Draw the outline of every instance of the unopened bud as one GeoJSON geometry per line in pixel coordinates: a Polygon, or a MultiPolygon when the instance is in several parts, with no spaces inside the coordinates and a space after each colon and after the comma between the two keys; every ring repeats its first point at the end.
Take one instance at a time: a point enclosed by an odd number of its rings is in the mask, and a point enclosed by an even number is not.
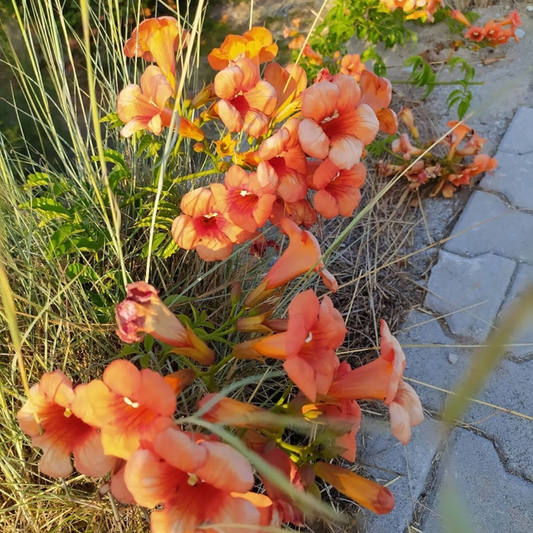
{"type": "Polygon", "coordinates": [[[193,145],[193,150],[198,153],[201,153],[205,151],[205,147],[203,143],[199,142],[198,142],[193,145]]]}
{"type": "Polygon", "coordinates": [[[235,282],[232,287],[231,292],[231,303],[233,306],[237,305],[242,295],[242,287],[240,283],[239,282],[235,282]]]}

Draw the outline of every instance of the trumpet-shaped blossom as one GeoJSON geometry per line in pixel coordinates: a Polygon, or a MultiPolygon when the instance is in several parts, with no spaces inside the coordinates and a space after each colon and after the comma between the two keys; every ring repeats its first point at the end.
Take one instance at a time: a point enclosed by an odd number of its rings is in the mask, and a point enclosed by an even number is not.
{"type": "Polygon", "coordinates": [[[307,76],[304,69],[297,65],[291,64],[284,68],[277,63],[269,63],[265,68],[263,75],[264,79],[274,88],[277,98],[276,108],[273,115],[277,122],[280,122],[292,114],[299,104],[298,97],[307,87],[307,76]]]}
{"type": "MultiPolygon", "coordinates": [[[[254,430],[248,430],[244,435],[243,439],[252,450],[263,458],[268,463],[277,470],[296,488],[303,491],[307,488],[300,474],[300,470],[287,454],[275,446],[275,443],[269,440],[254,430]]],[[[266,493],[271,500],[274,508],[275,513],[279,515],[281,522],[286,523],[290,523],[296,526],[304,526],[304,516],[302,512],[295,503],[293,499],[269,480],[266,476],[261,476],[261,480],[265,488],[266,493]]]]}
{"type": "MultiPolygon", "coordinates": [[[[240,495],[253,488],[254,480],[251,466],[243,456],[226,444],[206,440],[204,435],[197,434],[192,436],[174,427],[169,427],[159,432],[146,449],[138,449],[126,464],[125,483],[139,505],[152,508],[162,504],[164,509],[153,511],[150,516],[151,530],[160,533],[189,533],[201,529],[211,533],[218,532],[217,524],[259,525],[261,518],[260,513],[250,500],[240,495]]],[[[224,527],[224,531],[233,532],[243,531],[242,527],[224,527]]]]}
{"type": "Polygon", "coordinates": [[[465,38],[475,42],[480,42],[484,40],[486,36],[486,30],[483,28],[476,26],[471,26],[467,32],[465,34],[465,38]]]}
{"type": "Polygon", "coordinates": [[[160,428],[173,425],[172,416],[176,408],[176,397],[172,388],[160,374],[148,369],[139,370],[129,361],[115,360],[104,371],[103,380],[93,380],[86,387],[86,400],[101,430],[101,436],[104,453],[128,460],[139,447],[142,440],[151,440],[160,428]]]}
{"type": "Polygon", "coordinates": [[[379,122],[379,129],[385,133],[390,134],[395,134],[398,127],[398,122],[396,114],[389,107],[392,97],[392,85],[388,79],[376,76],[373,72],[366,70],[361,73],[359,82],[361,93],[361,103],[367,105],[374,111],[379,122]]]}
{"type": "Polygon", "coordinates": [[[242,58],[245,57],[251,60],[257,65],[272,61],[277,54],[278,47],[273,41],[272,35],[269,30],[263,27],[254,27],[242,36],[234,35],[228,35],[225,39],[220,48],[215,48],[208,56],[208,61],[211,67],[215,70],[221,70],[242,58]]]}
{"type": "Polygon", "coordinates": [[[321,252],[316,238],[309,232],[301,229],[292,221],[287,218],[283,218],[280,223],[282,231],[290,237],[289,245],[265,277],[262,283],[245,299],[245,305],[252,307],[262,299],[261,295],[268,291],[281,287],[298,276],[312,269],[320,274],[326,286],[333,291],[338,290],[338,285],[332,274],[324,268],[324,264],[321,260],[321,252]]]}
{"type": "Polygon", "coordinates": [[[277,179],[273,174],[261,175],[257,172],[248,173],[238,165],[231,166],[225,176],[224,184],[215,183],[211,184],[211,190],[216,202],[215,206],[216,210],[222,213],[236,225],[251,233],[263,226],[270,216],[273,204],[276,199],[277,179]]]}
{"type": "Polygon", "coordinates": [[[379,129],[378,121],[374,112],[368,105],[361,102],[360,90],[357,82],[351,77],[339,73],[330,80],[324,80],[314,84],[302,93],[302,112],[303,118],[299,126],[299,136],[302,148],[308,155],[320,159],[330,158],[337,167],[343,169],[349,169],[359,162],[365,145],[370,144],[374,139],[379,129]]]}
{"type": "Polygon", "coordinates": [[[43,474],[56,478],[68,476],[73,470],[70,457],[73,453],[75,468],[84,475],[100,477],[108,473],[113,467],[116,461],[114,456],[104,454],[100,435],[95,426],[84,422],[80,416],[87,415],[94,421],[80,397],[83,393],[82,385],[73,390],[71,381],[60,369],[43,375],[40,382],[31,388],[29,398],[16,415],[22,431],[32,437],[32,446],[43,448],[43,455],[39,463],[39,469],[43,474]]]}
{"type": "Polygon", "coordinates": [[[159,340],[174,347],[174,352],[187,356],[203,364],[211,364],[214,360],[214,353],[197,337],[189,326],[184,326],[179,320],[158,297],[158,291],[152,286],[144,282],[138,282],[127,285],[127,299],[116,306],[117,334],[124,342],[131,343],[141,341],[143,336],[138,333],[147,333],[159,340]]]}
{"type": "Polygon", "coordinates": [[[320,214],[326,218],[333,218],[339,215],[347,217],[352,216],[354,210],[359,204],[361,197],[360,189],[364,183],[366,178],[366,168],[363,163],[359,163],[349,170],[342,170],[335,166],[329,158],[320,164],[309,182],[310,188],[318,190],[314,197],[314,204],[315,208],[320,214]]]}
{"type": "Polygon", "coordinates": [[[335,351],[344,341],[346,330],[341,314],[334,307],[330,298],[325,296],[320,304],[313,290],[309,290],[297,295],[290,304],[288,310],[289,318],[287,331],[247,342],[235,347],[236,356],[257,356],[277,358],[285,361],[283,366],[289,377],[311,401],[315,401],[317,394],[325,395],[333,381],[335,371],[339,364],[335,351]]]}
{"type": "Polygon", "coordinates": [[[309,230],[317,221],[318,216],[316,211],[306,198],[293,202],[286,202],[279,196],[273,206],[272,214],[270,218],[271,222],[276,226],[280,226],[281,222],[284,218],[288,218],[298,226],[302,226],[309,230]]]}
{"type": "Polygon", "coordinates": [[[259,67],[250,59],[243,57],[221,71],[215,76],[214,85],[215,93],[220,100],[216,103],[218,115],[231,132],[238,132],[243,130],[248,134],[256,138],[267,133],[269,122],[269,117],[276,108],[277,99],[275,90],[267,81],[260,80],[259,67]]]}
{"type": "Polygon", "coordinates": [[[188,250],[195,249],[204,261],[213,261],[226,259],[231,253],[234,243],[243,243],[251,236],[227,218],[215,208],[215,198],[212,192],[206,188],[199,188],[191,191],[183,196],[181,203],[182,214],[175,219],[172,226],[172,237],[181,248],[188,250]]]}
{"type": "Polygon", "coordinates": [[[416,0],[380,0],[392,13],[397,9],[403,10],[406,14],[412,11],[418,6],[416,0]]]}
{"type": "Polygon", "coordinates": [[[151,18],[144,21],[132,32],[132,37],[125,43],[124,52],[127,57],[141,57],[148,62],[156,62],[159,67],[172,86],[173,92],[176,87],[176,52],[187,46],[188,40],[188,32],[182,28],[176,18],[164,16],[166,17],[151,18]]]}
{"type": "Polygon", "coordinates": [[[392,434],[405,445],[409,440],[411,435],[411,427],[419,424],[423,419],[423,413],[419,398],[411,386],[402,381],[405,365],[405,356],[397,339],[391,334],[385,321],[381,319],[381,354],[379,358],[363,366],[337,377],[328,391],[328,396],[339,399],[368,400],[374,399],[382,401],[389,406],[392,434]]]}
{"type": "Polygon", "coordinates": [[[417,156],[423,153],[423,150],[412,146],[409,139],[408,135],[404,133],[400,135],[400,138],[393,141],[391,145],[391,148],[394,153],[401,154],[406,161],[410,160],[412,155],[417,156]]]}
{"type": "Polygon", "coordinates": [[[344,74],[353,77],[357,81],[359,81],[362,72],[366,69],[365,65],[361,60],[360,54],[348,54],[343,57],[341,61],[341,65],[340,72],[344,74]]]}
{"type": "Polygon", "coordinates": [[[210,406],[208,411],[202,415],[204,419],[215,423],[242,428],[250,428],[273,429],[277,428],[279,424],[273,423],[272,418],[270,421],[265,419],[270,413],[252,404],[238,401],[230,398],[218,396],[217,394],[206,394],[199,403],[199,409],[201,410],[206,406],[210,406]]]}
{"type": "Polygon", "coordinates": [[[257,153],[258,157],[262,160],[259,164],[257,170],[258,175],[264,182],[272,173],[276,176],[278,184],[277,193],[281,198],[287,202],[293,203],[303,199],[307,192],[307,158],[300,145],[298,135],[299,119],[289,119],[282,128],[262,143],[257,153]]]}
{"type": "Polygon", "coordinates": [[[389,489],[370,480],[362,477],[347,469],[334,465],[320,461],[312,465],[316,475],[359,504],[377,514],[388,514],[394,507],[395,503],[394,498],[389,489]]]}
{"type": "Polygon", "coordinates": [[[121,136],[128,137],[138,131],[147,130],[157,135],[161,134],[164,127],[169,127],[173,112],[165,106],[173,93],[172,87],[160,69],[155,66],[149,66],[140,78],[140,86],[133,84],[129,85],[119,93],[117,104],[117,115],[126,124],[121,131],[121,136]]]}
{"type": "Polygon", "coordinates": [[[465,16],[460,10],[456,9],[451,11],[451,17],[455,19],[455,20],[468,27],[472,26],[471,25],[471,24],[465,16]]]}
{"type": "MultiPolygon", "coordinates": [[[[147,130],[157,135],[162,133],[163,128],[171,125],[173,110],[165,106],[174,91],[170,84],[159,68],[155,66],[149,66],[140,78],[140,86],[134,84],[128,85],[119,94],[117,102],[117,116],[126,124],[121,131],[121,136],[128,137],[138,131],[147,130]]],[[[200,141],[204,139],[205,135],[201,129],[183,117],[176,117],[176,124],[180,135],[200,141]]]]}

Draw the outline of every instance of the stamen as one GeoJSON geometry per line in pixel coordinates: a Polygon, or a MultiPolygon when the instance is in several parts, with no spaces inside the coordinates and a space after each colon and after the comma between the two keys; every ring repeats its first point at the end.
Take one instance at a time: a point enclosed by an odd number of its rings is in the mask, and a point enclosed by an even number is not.
{"type": "Polygon", "coordinates": [[[253,193],[249,193],[251,192],[245,190],[241,190],[239,194],[243,197],[245,197],[252,194],[253,193]]]}
{"type": "Polygon", "coordinates": [[[199,479],[195,474],[188,473],[188,485],[193,486],[194,486],[198,483],[199,479]]]}
{"type": "Polygon", "coordinates": [[[63,414],[66,418],[68,418],[72,415],[72,411],[68,408],[66,408],[63,414]]]}
{"type": "Polygon", "coordinates": [[[218,216],[218,213],[214,212],[212,212],[203,216],[205,217],[203,218],[209,219],[214,218],[218,216]]]}
{"type": "Polygon", "coordinates": [[[138,402],[134,402],[127,397],[124,397],[124,402],[128,405],[134,408],[138,408],[139,407],[139,403],[138,402]]]}
{"type": "Polygon", "coordinates": [[[312,341],[313,337],[312,332],[309,332],[309,333],[306,339],[305,338],[305,343],[308,343],[312,341]]]}
{"type": "Polygon", "coordinates": [[[339,113],[337,109],[335,109],[334,113],[329,117],[324,118],[321,122],[323,124],[328,122],[339,117],[339,113]]]}

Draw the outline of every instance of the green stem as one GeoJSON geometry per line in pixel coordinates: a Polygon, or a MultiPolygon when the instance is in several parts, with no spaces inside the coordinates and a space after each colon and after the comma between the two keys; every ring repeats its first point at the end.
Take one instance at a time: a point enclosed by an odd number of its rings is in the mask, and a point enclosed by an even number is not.
{"type": "MultiPolygon", "coordinates": [[[[464,85],[463,80],[458,81],[450,81],[432,82],[425,84],[419,86],[425,85],[429,86],[446,85],[464,85]]],[[[402,84],[419,85],[419,83],[414,81],[392,80],[388,80],[393,84],[402,84]]],[[[467,82],[468,85],[484,85],[486,82],[467,82]]]]}
{"type": "Polygon", "coordinates": [[[231,360],[235,357],[234,356],[231,352],[230,354],[224,357],[220,362],[213,366],[207,371],[202,375],[206,376],[213,376],[224,366],[231,360]]]}
{"type": "Polygon", "coordinates": [[[218,170],[214,169],[208,169],[210,170],[201,171],[196,173],[183,176],[174,179],[172,182],[173,185],[178,184],[182,182],[187,181],[198,178],[214,174],[219,174],[218,170]]]}

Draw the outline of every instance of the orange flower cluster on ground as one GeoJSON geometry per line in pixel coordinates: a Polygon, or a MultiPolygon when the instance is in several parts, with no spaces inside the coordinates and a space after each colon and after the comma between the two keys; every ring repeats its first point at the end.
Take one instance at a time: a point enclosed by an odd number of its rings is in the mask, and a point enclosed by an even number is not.
{"type": "Polygon", "coordinates": [[[495,21],[493,20],[488,21],[483,27],[472,25],[460,10],[453,10],[450,15],[456,20],[468,27],[464,37],[471,42],[476,44],[476,46],[483,46],[496,47],[506,43],[512,38],[517,42],[519,39],[516,33],[516,29],[523,24],[522,23],[520,16],[516,10],[512,11],[507,18],[495,21]]]}
{"type": "Polygon", "coordinates": [[[486,140],[477,134],[475,130],[466,124],[455,121],[448,122],[448,127],[455,129],[439,144],[447,149],[447,154],[441,157],[431,151],[427,151],[433,144],[432,140],[425,144],[421,144],[418,137],[418,130],[414,124],[413,116],[409,108],[405,108],[398,114],[415,139],[414,147],[407,133],[402,133],[397,139],[392,142],[391,148],[400,160],[409,161],[414,157],[423,156],[413,164],[397,163],[380,163],[377,168],[383,175],[391,176],[405,171],[405,176],[409,182],[409,187],[414,190],[427,183],[436,183],[432,192],[432,197],[440,193],[445,197],[452,197],[457,187],[470,184],[472,178],[484,172],[490,172],[497,168],[497,160],[486,154],[479,154],[486,140]],[[473,160],[469,163],[463,162],[464,158],[474,156],[473,160]]]}
{"type": "Polygon", "coordinates": [[[405,20],[411,20],[418,19],[425,21],[433,22],[435,13],[443,4],[442,0],[381,0],[382,4],[393,13],[397,9],[401,10],[407,15],[405,20]]]}
{"type": "MultiPolygon", "coordinates": [[[[159,298],[155,289],[142,281],[127,286],[127,298],[116,306],[117,335],[127,343],[139,342],[148,333],[180,354],[210,367],[212,373],[189,368],[164,376],[147,368],[140,370],[127,360],[116,360],[108,365],[101,378],[75,386],[61,370],[44,374],[17,415],[22,430],[32,438],[32,445],[44,449],[39,468],[42,473],[57,478],[72,474],[71,453],[77,470],[87,476],[101,477],[109,474],[112,495],[120,501],[153,509],[150,516],[152,530],[161,533],[186,533],[211,523],[210,531],[219,531],[216,524],[237,524],[259,532],[262,526],[303,525],[306,518],[298,503],[263,471],[259,474],[266,494],[255,492],[254,470],[246,457],[214,435],[185,431],[174,417],[178,407],[176,396],[192,383],[217,371],[213,351],[188,327],[184,326],[159,298]]],[[[326,295],[321,302],[311,289],[295,296],[288,307],[288,319],[268,320],[274,304],[262,303],[281,286],[313,266],[318,254],[305,251],[306,237],[290,219],[283,219],[295,250],[285,252],[257,290],[245,298],[236,328],[248,332],[275,332],[235,345],[229,359],[281,359],[288,377],[301,391],[269,409],[211,393],[200,399],[198,415],[208,422],[248,430],[240,436],[247,447],[278,471],[295,490],[318,494],[315,475],[375,513],[389,513],[395,501],[388,489],[349,470],[325,462],[332,454],[322,455],[323,439],[315,443],[312,454],[303,454],[312,445],[288,447],[281,437],[297,416],[310,435],[320,427],[332,431],[332,443],[344,459],[355,462],[356,436],[362,418],[358,400],[379,400],[389,407],[392,432],[404,445],[410,440],[411,428],[423,420],[422,406],[414,390],[402,380],[406,358],[397,340],[391,334],[385,322],[381,320],[381,355],[377,360],[352,370],[348,363],[339,361],[336,351],[343,343],[347,331],[342,316],[326,295]],[[293,263],[294,254],[302,257],[298,267],[293,263]]],[[[240,291],[234,291],[235,304],[241,300],[240,291]]]]}

